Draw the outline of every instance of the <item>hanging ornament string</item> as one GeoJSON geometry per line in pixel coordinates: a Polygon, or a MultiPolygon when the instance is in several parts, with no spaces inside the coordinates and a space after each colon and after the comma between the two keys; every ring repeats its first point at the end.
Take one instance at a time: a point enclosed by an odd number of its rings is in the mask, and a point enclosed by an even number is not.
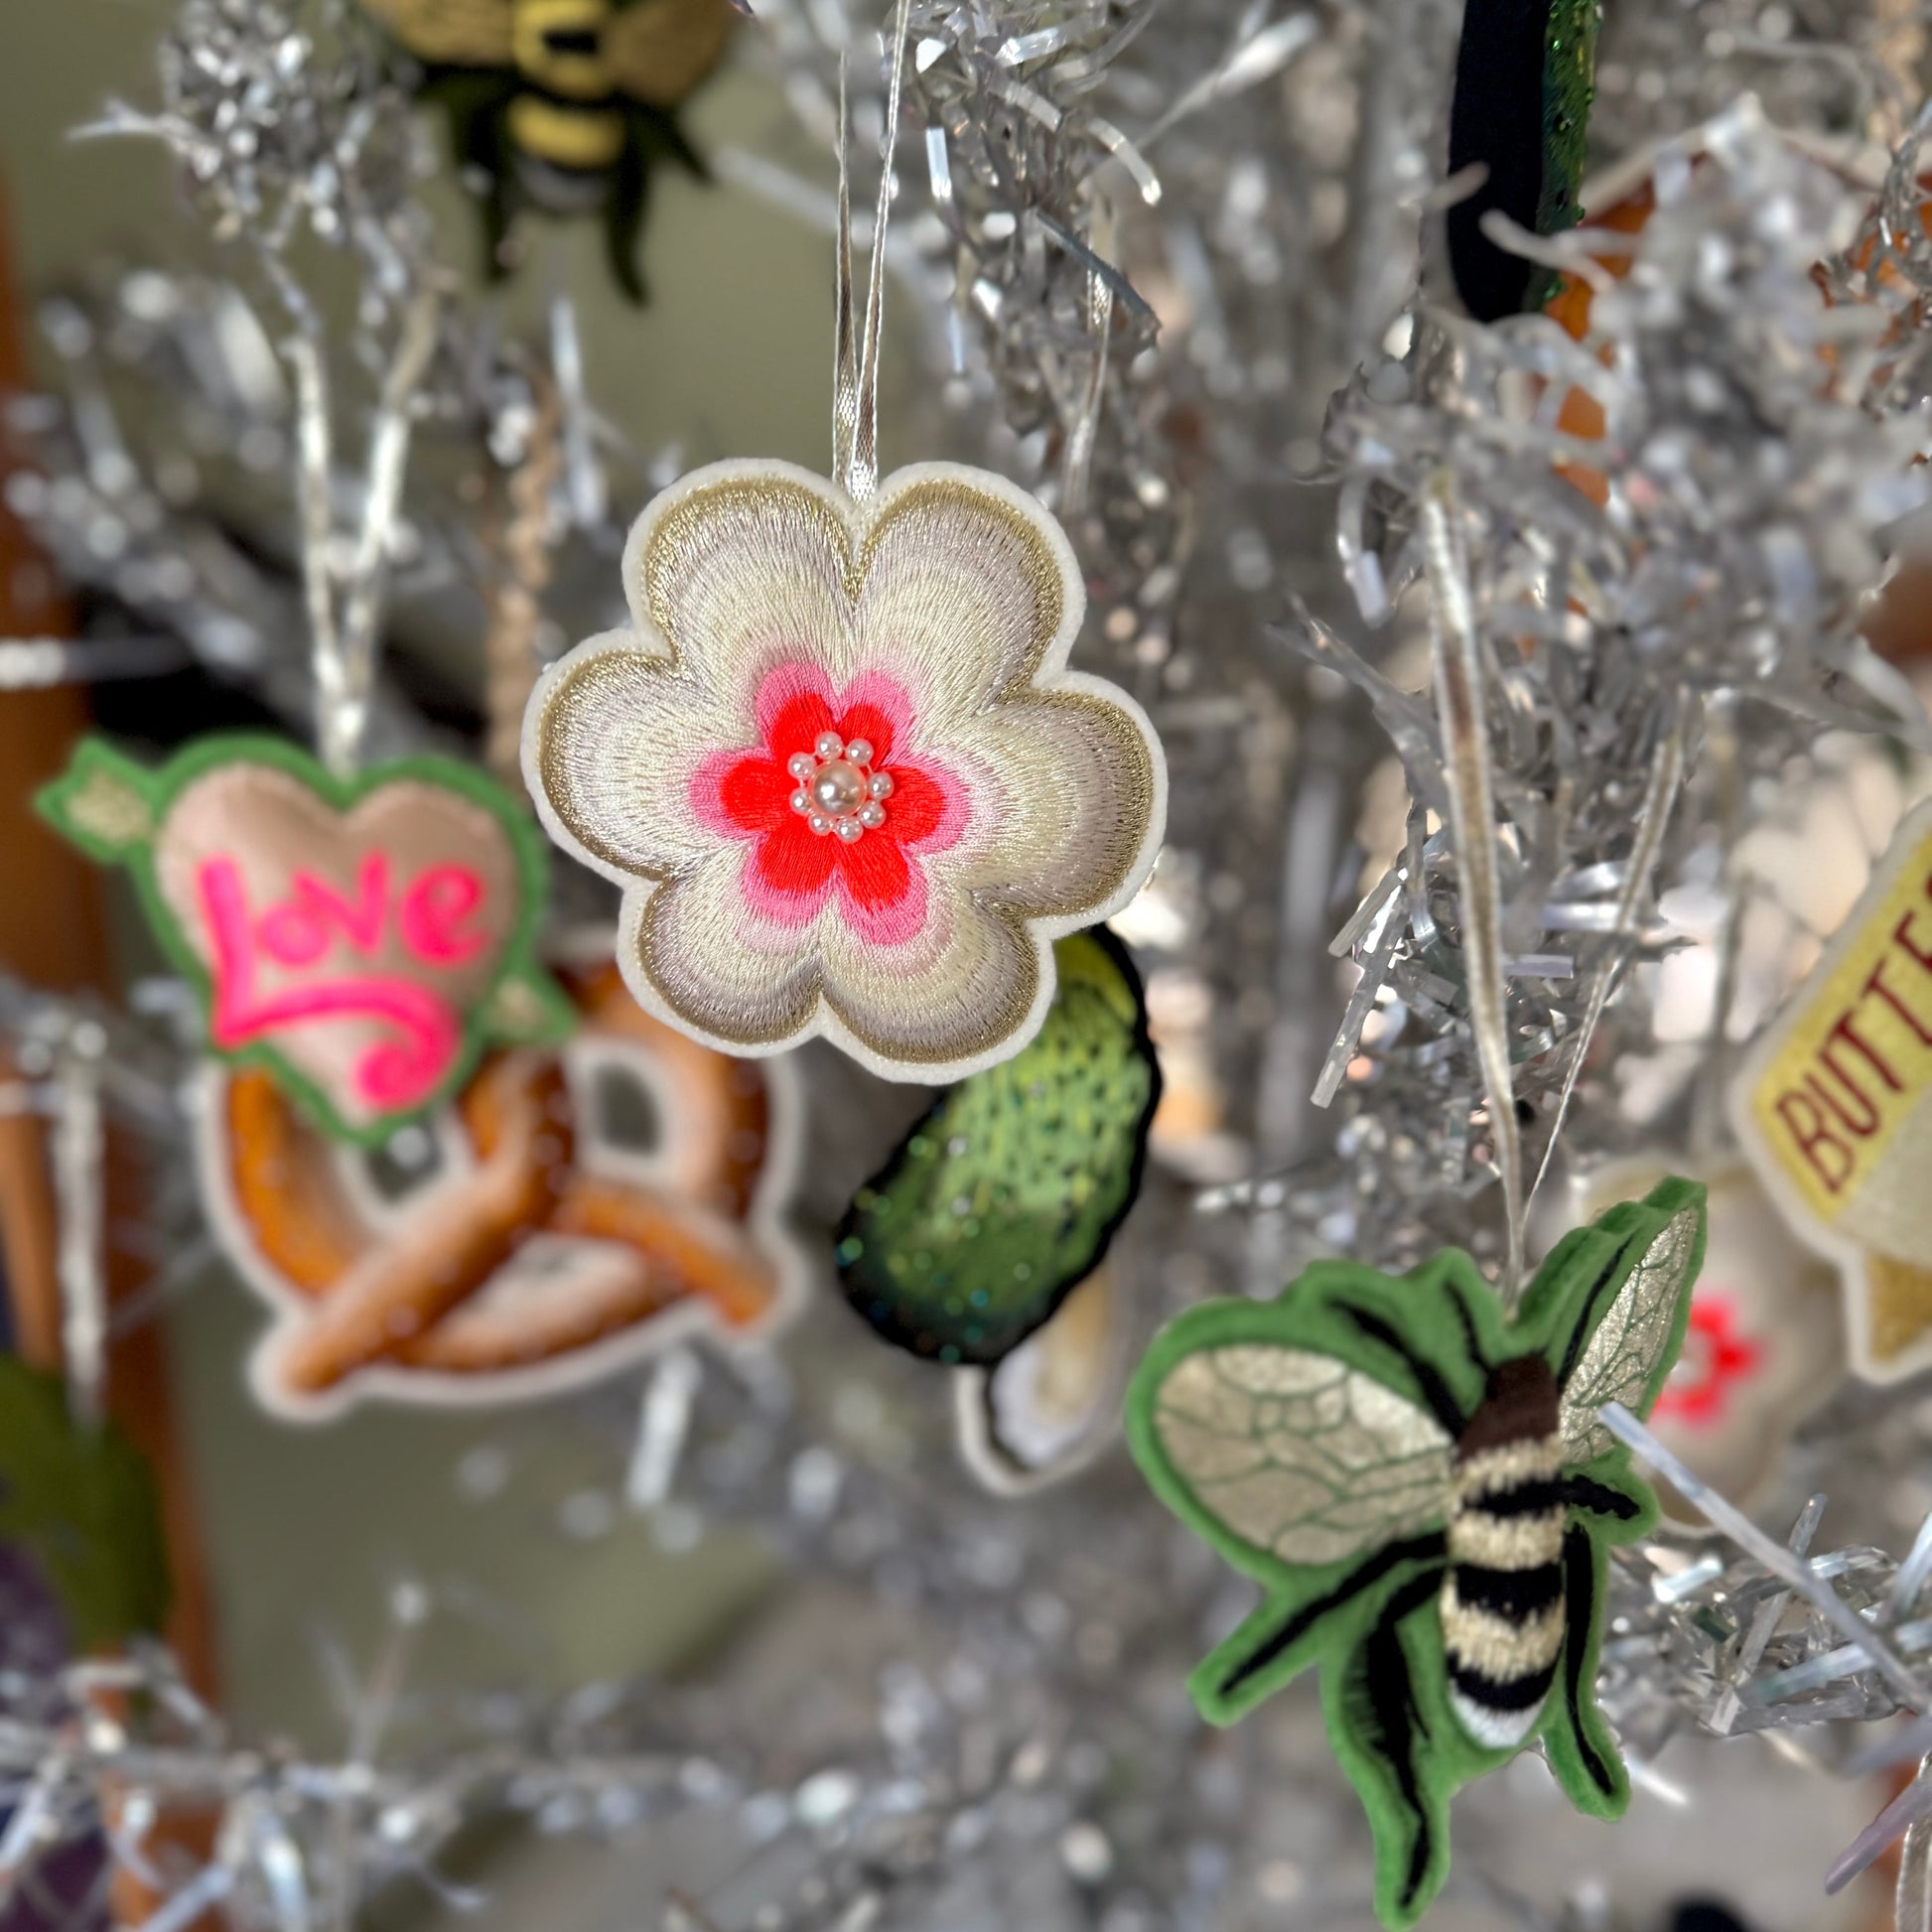
{"type": "Polygon", "coordinates": [[[878,492],[877,394],[886,247],[900,111],[903,60],[909,21],[909,0],[897,0],[890,39],[891,64],[882,154],[882,175],[870,254],[864,334],[855,341],[853,256],[850,209],[847,102],[844,64],[840,68],[838,228],[834,391],[834,480],[856,503],[870,500],[878,492]]]}
{"type": "Polygon", "coordinates": [[[1438,476],[1422,504],[1424,557],[1433,594],[1431,608],[1438,708],[1443,720],[1445,766],[1463,925],[1470,1022],[1487,1100],[1494,1167],[1501,1184],[1507,1245],[1502,1297],[1505,1311],[1514,1313],[1525,1262],[1523,1163],[1508,1044],[1507,1004],[1502,961],[1502,908],[1495,848],[1494,778],[1485,714],[1483,666],[1456,524],[1453,488],[1446,472],[1438,476]]]}
{"type": "Polygon", "coordinates": [[[300,510],[303,576],[315,683],[317,747],[325,765],[340,779],[354,775],[369,715],[385,563],[408,462],[414,397],[436,347],[441,291],[430,281],[406,310],[395,353],[383,383],[370,442],[361,511],[346,572],[338,571],[333,496],[333,449],[328,382],[319,341],[308,330],[295,333],[284,348],[295,375],[298,416],[296,480],[300,510]]]}
{"type": "Polygon", "coordinates": [[[503,486],[506,508],[496,545],[500,572],[484,636],[486,740],[485,760],[493,776],[513,792],[522,789],[519,754],[523,712],[538,672],[537,640],[542,619],[542,596],[551,575],[549,523],[551,493],[568,465],[559,384],[534,374],[535,403],[526,445],[503,486]]]}
{"type": "Polygon", "coordinates": [[[59,1220],[57,1271],[62,1303],[62,1340],[69,1411],[77,1425],[96,1427],[104,1415],[107,1317],[103,1252],[104,1237],[103,1133],[100,1087],[106,1036],[98,1022],[82,1017],[64,1027],[55,1050],[54,1101],[55,1113],[51,1164],[59,1220]]]}
{"type": "Polygon", "coordinates": [[[579,531],[602,531],[609,515],[609,484],[595,445],[592,412],[587,396],[577,307],[565,285],[561,255],[553,251],[553,290],[548,309],[551,372],[557,395],[567,494],[571,517],[579,531]]]}

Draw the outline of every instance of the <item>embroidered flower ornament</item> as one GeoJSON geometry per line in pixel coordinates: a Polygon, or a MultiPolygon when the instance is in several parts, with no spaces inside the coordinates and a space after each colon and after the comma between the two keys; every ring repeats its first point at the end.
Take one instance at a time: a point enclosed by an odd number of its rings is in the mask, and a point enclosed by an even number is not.
{"type": "Polygon", "coordinates": [[[526,718],[524,757],[532,794],[554,838],[625,889],[621,964],[642,1005],[702,1040],[737,1052],[772,1052],[820,1033],[886,1076],[942,1082],[1012,1055],[1035,1033],[1053,993],[1052,938],[1101,920],[1131,897],[1154,863],[1165,815],[1165,769],[1147,719],[1117,687],[1063,668],[1085,608],[1077,566],[1058,524],[1036,500],[994,475],[944,464],[901,469],[864,502],[788,464],[739,461],[701,469],[655,500],[632,530],[623,565],[633,627],[584,642],[543,677],[526,718]]]}

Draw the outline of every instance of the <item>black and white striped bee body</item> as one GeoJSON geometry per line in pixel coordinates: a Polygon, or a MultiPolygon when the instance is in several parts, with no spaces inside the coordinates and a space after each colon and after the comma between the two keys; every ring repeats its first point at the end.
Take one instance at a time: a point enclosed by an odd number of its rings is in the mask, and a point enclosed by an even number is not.
{"type": "Polygon", "coordinates": [[[1441,1610],[1451,1707],[1470,1737],[1493,1748],[1519,1744],[1534,1727],[1554,1678],[1565,1640],[1564,1544],[1566,1513],[1562,1480],[1566,1450],[1560,1429],[1558,1384],[1542,1354],[1530,1354],[1496,1365],[1482,1402],[1456,1440],[1446,1535],[1448,1566],[1442,1588],[1441,1610]]]}

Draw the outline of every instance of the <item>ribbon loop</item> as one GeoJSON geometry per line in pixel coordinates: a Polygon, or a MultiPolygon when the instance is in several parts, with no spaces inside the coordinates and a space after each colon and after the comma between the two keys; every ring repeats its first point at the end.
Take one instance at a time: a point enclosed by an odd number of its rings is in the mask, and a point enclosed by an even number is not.
{"type": "Polygon", "coordinates": [[[844,67],[840,70],[838,222],[834,393],[834,479],[854,501],[866,501],[877,491],[877,391],[886,245],[900,109],[903,63],[909,20],[909,0],[896,0],[890,43],[891,65],[883,144],[882,175],[868,270],[868,289],[863,335],[855,340],[848,154],[849,131],[844,67]]]}

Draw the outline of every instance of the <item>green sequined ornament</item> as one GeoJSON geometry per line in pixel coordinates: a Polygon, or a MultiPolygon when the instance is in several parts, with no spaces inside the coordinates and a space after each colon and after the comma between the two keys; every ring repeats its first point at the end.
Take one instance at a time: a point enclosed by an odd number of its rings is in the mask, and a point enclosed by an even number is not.
{"type": "Polygon", "coordinates": [[[1161,1076],[1147,1030],[1141,983],[1123,946],[1102,926],[1056,942],[1057,996],[1036,1038],[1016,1057],[971,1075],[947,1090],[855,1198],[840,1227],[836,1257],[850,1303],[884,1339],[949,1364],[994,1365],[1042,1323],[1100,1259],[1138,1192],[1161,1076]]]}
{"type": "Polygon", "coordinates": [[[1466,0],[1451,108],[1449,161],[1451,176],[1479,168],[1484,179],[1449,209],[1447,226],[1449,264],[1458,295],[1471,315],[1486,322],[1541,307],[1557,285],[1558,275],[1500,247],[1481,231],[1482,216],[1493,208],[1532,233],[1550,236],[1580,220],[1600,13],[1600,0],[1466,0]]]}

